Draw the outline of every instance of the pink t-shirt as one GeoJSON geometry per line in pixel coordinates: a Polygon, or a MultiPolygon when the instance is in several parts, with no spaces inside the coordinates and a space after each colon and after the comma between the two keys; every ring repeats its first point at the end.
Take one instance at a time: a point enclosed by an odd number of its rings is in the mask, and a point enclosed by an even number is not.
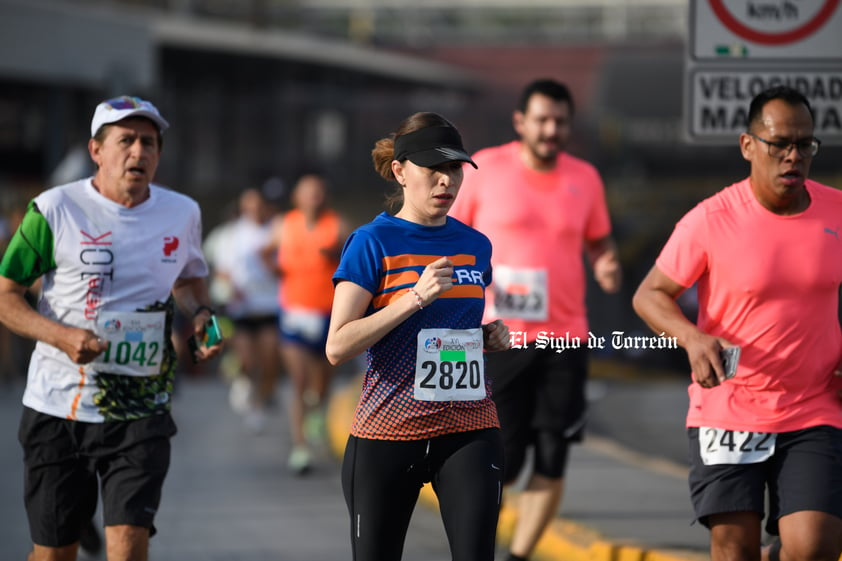
{"type": "Polygon", "coordinates": [[[842,192],[812,181],[805,182],[812,202],[805,212],[790,216],[778,216],[761,206],[752,192],[748,178],[701,202],[680,220],[656,262],[660,270],[683,287],[698,283],[699,314],[697,324],[705,332],[743,346],[736,377],[708,390],[694,383],[689,386],[690,404],[686,426],[709,426],[740,431],[786,432],[824,424],[842,428],[842,404],[835,393],[842,385],[832,372],[842,359],[842,335],[837,314],[839,285],[842,281],[842,192]]]}
{"type": "Polygon", "coordinates": [[[559,338],[566,334],[586,340],[588,332],[585,301],[584,241],[600,239],[610,234],[610,223],[602,181],[596,169],[587,162],[565,153],[560,153],[555,170],[544,172],[532,170],[522,163],[519,156],[520,142],[514,142],[481,150],[472,157],[480,169],[465,166],[464,181],[450,215],[481,231],[492,240],[493,283],[487,293],[487,303],[484,322],[502,317],[512,331],[526,332],[523,342],[533,342],[540,330],[559,338]]]}

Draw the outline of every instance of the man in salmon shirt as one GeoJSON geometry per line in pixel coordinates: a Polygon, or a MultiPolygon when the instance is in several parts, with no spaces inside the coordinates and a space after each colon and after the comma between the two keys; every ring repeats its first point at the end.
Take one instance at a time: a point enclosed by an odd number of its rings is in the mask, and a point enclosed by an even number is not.
{"type": "Polygon", "coordinates": [[[837,313],[842,272],[842,192],[806,178],[820,143],[814,136],[814,115],[807,99],[798,91],[782,85],[759,93],[749,107],[747,130],[738,138],[742,155],[751,165],[750,175],[700,203],[679,221],[672,235],[633,298],[635,310],[654,331],[675,337],[687,353],[692,371],[687,429],[690,443],[690,489],[697,519],[710,529],[711,560],[836,561],[842,552],[842,400],[839,364],[842,360],[842,333],[837,313]],[[674,299],[695,283],[699,292],[699,316],[695,326],[681,312],[674,299]],[[721,356],[723,348],[741,348],[735,373],[726,373],[721,356]],[[778,538],[761,550],[761,524],[764,517],[764,493],[769,491],[766,531],[778,538]]]}
{"type": "Polygon", "coordinates": [[[621,273],[600,175],[591,164],[564,151],[570,137],[574,103],[566,85],[542,78],[526,86],[512,120],[520,140],[478,151],[473,157],[480,169],[466,175],[460,193],[449,214],[484,233],[493,243],[493,279],[487,300],[484,322],[503,319],[513,334],[513,350],[487,355],[487,372],[492,381],[492,396],[498,409],[505,449],[504,481],[508,484],[518,479],[528,448],[533,447],[535,463],[525,490],[520,495],[518,520],[510,546],[509,561],[527,560],[549,522],[556,517],[562,496],[569,444],[582,439],[586,403],[584,393],[588,364],[584,253],[588,258],[598,285],[609,294],[620,289],[621,273]],[[540,344],[542,336],[581,341],[579,348],[568,348],[561,352],[540,344]]]}

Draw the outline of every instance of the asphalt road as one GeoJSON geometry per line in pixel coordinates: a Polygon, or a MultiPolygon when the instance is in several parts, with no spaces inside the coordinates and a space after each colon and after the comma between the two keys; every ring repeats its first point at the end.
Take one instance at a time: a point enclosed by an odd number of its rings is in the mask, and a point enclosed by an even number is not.
{"type": "MultiPolygon", "coordinates": [[[[180,431],[173,440],[173,458],[156,524],[160,532],[151,541],[149,558],[158,561],[318,561],[350,559],[348,517],[339,482],[339,463],[326,450],[322,451],[317,469],[308,477],[297,477],[287,472],[286,463],[289,441],[283,416],[279,411],[271,416],[267,427],[261,435],[251,434],[227,405],[227,386],[217,379],[188,379],[181,384],[174,406],[174,415],[180,431]]],[[[0,519],[0,560],[9,561],[24,560],[30,547],[22,496],[22,456],[16,437],[23,386],[0,387],[0,519]]],[[[436,513],[420,507],[416,511],[405,548],[405,561],[433,561],[449,557],[442,526],[436,513]]]]}
{"type": "MultiPolygon", "coordinates": [[[[344,560],[349,558],[348,520],[339,481],[339,462],[324,448],[316,471],[307,477],[294,477],[284,468],[289,444],[283,412],[275,411],[262,435],[253,435],[227,405],[227,386],[213,375],[200,378],[183,378],[174,403],[174,416],[180,429],[173,441],[173,460],[157,522],[160,533],[151,540],[150,558],[156,561],[223,561],[344,560]]],[[[587,446],[574,450],[567,498],[560,514],[621,534],[635,534],[670,545],[703,546],[706,538],[698,527],[689,528],[680,471],[686,464],[686,442],[682,423],[687,404],[686,381],[683,377],[631,378],[611,375],[595,377],[589,384],[590,407],[589,434],[638,456],[662,462],[673,470],[668,481],[646,470],[631,470],[587,446]],[[678,489],[679,504],[666,503],[653,519],[643,518],[633,505],[652,500],[651,485],[662,491],[666,483],[678,489]],[[660,539],[662,523],[674,523],[680,517],[670,543],[660,539]],[[620,494],[611,490],[616,478],[626,478],[633,487],[620,494]]],[[[23,385],[0,386],[0,529],[0,560],[24,560],[30,546],[21,495],[22,481],[21,453],[16,437],[23,385]]],[[[439,516],[427,507],[417,507],[405,549],[404,561],[428,561],[450,558],[439,516]]]]}

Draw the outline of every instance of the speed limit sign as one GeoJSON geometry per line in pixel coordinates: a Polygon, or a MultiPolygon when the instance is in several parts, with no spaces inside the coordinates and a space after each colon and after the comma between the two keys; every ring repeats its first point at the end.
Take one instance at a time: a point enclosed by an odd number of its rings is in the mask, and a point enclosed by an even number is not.
{"type": "Polygon", "coordinates": [[[771,60],[839,60],[842,54],[842,0],[697,0],[693,6],[691,33],[691,56],[697,60],[760,59],[771,60]]]}
{"type": "Polygon", "coordinates": [[[827,145],[842,143],[842,0],[690,0],[690,38],[685,69],[685,93],[684,118],[688,142],[732,143],[746,127],[747,111],[751,99],[762,90],[777,85],[788,85],[801,91],[809,100],[814,111],[816,135],[827,145]]]}

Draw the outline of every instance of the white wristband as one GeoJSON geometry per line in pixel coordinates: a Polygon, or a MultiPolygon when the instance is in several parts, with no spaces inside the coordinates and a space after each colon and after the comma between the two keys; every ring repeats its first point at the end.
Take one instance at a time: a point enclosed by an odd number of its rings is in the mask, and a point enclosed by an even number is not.
{"type": "Polygon", "coordinates": [[[408,288],[409,292],[413,294],[415,297],[417,305],[419,309],[419,310],[423,310],[423,301],[419,294],[413,289],[415,288],[408,288]]]}

